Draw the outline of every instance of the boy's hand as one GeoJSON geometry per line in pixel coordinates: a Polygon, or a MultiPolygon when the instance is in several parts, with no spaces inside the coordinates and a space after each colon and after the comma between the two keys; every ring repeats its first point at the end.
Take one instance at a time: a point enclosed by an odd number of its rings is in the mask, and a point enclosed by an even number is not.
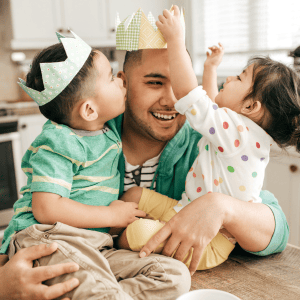
{"type": "Polygon", "coordinates": [[[112,222],[113,226],[111,227],[126,227],[133,222],[139,218],[143,218],[146,217],[146,213],[140,210],[138,210],[138,204],[134,202],[126,202],[119,200],[114,200],[109,206],[112,210],[112,215],[113,219],[112,222]]]}
{"type": "Polygon", "coordinates": [[[156,22],[156,24],[158,28],[162,33],[167,43],[174,40],[178,40],[183,42],[184,44],[184,38],[183,29],[180,20],[180,12],[179,8],[175,4],[174,9],[174,16],[169,10],[165,9],[163,12],[163,15],[159,15],[158,19],[160,20],[156,22]]]}
{"type": "Polygon", "coordinates": [[[220,46],[214,46],[207,48],[211,50],[211,54],[208,52],[206,52],[207,58],[204,64],[204,67],[213,67],[217,68],[219,65],[221,63],[224,52],[224,48],[222,44],[220,43],[217,44],[220,46]]]}

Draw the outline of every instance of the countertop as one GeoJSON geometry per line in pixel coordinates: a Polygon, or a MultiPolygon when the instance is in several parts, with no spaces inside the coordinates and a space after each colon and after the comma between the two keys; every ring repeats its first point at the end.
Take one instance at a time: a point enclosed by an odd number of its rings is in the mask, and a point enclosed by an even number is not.
{"type": "Polygon", "coordinates": [[[192,283],[191,290],[202,289],[219,289],[233,294],[243,300],[293,300],[300,299],[300,248],[288,244],[285,250],[281,253],[275,254],[265,257],[260,257],[243,251],[240,247],[236,247],[227,261],[215,268],[203,271],[197,271],[192,277],[192,283]]]}

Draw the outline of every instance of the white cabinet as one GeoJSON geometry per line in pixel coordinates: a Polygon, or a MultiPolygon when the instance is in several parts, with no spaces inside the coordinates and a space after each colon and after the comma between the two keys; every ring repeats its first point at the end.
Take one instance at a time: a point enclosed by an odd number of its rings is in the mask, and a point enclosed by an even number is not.
{"type": "Polygon", "coordinates": [[[115,40],[109,33],[107,26],[108,4],[108,0],[87,0],[89,1],[77,0],[11,0],[10,2],[13,36],[11,43],[11,49],[40,49],[58,42],[54,32],[59,31],[64,35],[69,35],[69,29],[73,31],[92,47],[115,46],[115,40]]]}
{"type": "MultiPolygon", "coordinates": [[[[18,130],[20,134],[21,140],[21,151],[22,157],[36,137],[41,133],[43,125],[47,120],[43,115],[39,114],[34,114],[36,115],[30,115],[20,116],[18,120],[18,130]]],[[[26,185],[27,179],[26,175],[22,172],[22,179],[21,186],[22,186],[26,185]]]]}
{"type": "Polygon", "coordinates": [[[264,185],[264,189],[268,190],[273,193],[278,200],[280,205],[286,216],[290,229],[290,234],[289,243],[300,247],[300,155],[293,151],[288,154],[286,154],[275,151],[270,153],[272,156],[266,170],[266,173],[264,185]]]}

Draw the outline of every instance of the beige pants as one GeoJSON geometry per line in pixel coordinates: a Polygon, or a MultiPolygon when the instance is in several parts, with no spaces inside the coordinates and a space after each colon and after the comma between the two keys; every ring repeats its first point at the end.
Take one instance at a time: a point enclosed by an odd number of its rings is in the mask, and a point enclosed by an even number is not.
{"type": "Polygon", "coordinates": [[[189,272],[187,268],[183,263],[171,258],[153,254],[145,258],[139,258],[138,253],[126,250],[117,250],[113,248],[113,241],[111,235],[88,230],[75,228],[61,223],[57,223],[53,225],[47,225],[37,224],[15,234],[12,238],[9,249],[9,258],[11,258],[18,250],[43,243],[48,243],[57,242],[59,246],[57,251],[51,255],[38,260],[35,265],[44,266],[68,262],[75,262],[81,267],[78,271],[74,273],[63,275],[45,282],[45,284],[50,285],[65,281],[70,278],[75,277],[79,279],[80,283],[79,287],[60,298],[68,297],[73,300],[96,299],[156,299],[175,299],[180,295],[189,291],[191,284],[191,280],[189,272]]]}

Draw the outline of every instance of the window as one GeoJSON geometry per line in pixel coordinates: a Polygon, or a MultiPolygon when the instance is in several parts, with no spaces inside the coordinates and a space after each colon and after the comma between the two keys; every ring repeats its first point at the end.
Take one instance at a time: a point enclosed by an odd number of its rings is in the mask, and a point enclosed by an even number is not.
{"type": "Polygon", "coordinates": [[[291,65],[294,60],[288,56],[289,52],[300,45],[300,0],[294,0],[215,0],[191,0],[193,55],[194,66],[197,74],[202,75],[207,48],[220,42],[225,46],[225,54],[222,63],[218,69],[218,74],[222,76],[235,75],[245,66],[249,57],[256,55],[268,55],[272,58],[291,65]]]}

